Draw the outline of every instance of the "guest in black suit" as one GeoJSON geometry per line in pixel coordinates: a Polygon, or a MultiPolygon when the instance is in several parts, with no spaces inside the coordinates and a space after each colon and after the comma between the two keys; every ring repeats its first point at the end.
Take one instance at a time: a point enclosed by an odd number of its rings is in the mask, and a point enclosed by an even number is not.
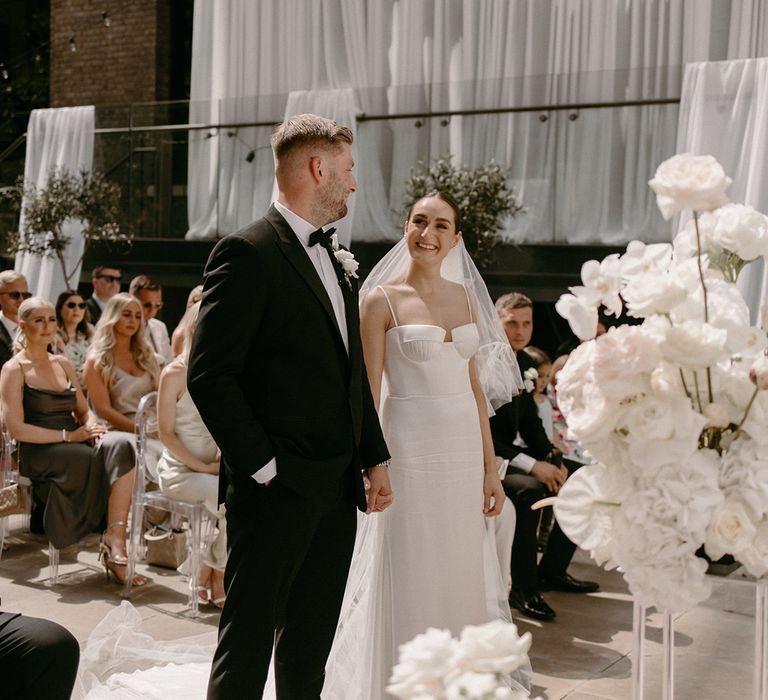
{"type": "MultiPolygon", "coordinates": [[[[568,477],[580,464],[565,459],[565,466],[558,466],[561,456],[552,446],[544,430],[532,393],[526,392],[515,397],[512,402],[500,408],[490,422],[496,455],[510,461],[502,486],[516,508],[517,521],[512,550],[512,591],[510,595],[510,605],[529,617],[546,621],[554,619],[556,613],[540,595],[540,590],[556,590],[570,592],[592,592],[598,589],[597,583],[578,580],[566,573],[576,547],[555,523],[542,559],[537,568],[537,534],[540,512],[531,510],[531,505],[541,499],[557,493],[568,477]],[[518,435],[525,442],[525,448],[515,444],[518,435]]],[[[501,296],[495,304],[523,374],[535,364],[522,349],[529,344],[533,333],[532,301],[524,295],[515,292],[501,296]]]]}
{"type": "Polygon", "coordinates": [[[18,311],[21,303],[32,295],[28,290],[28,283],[23,274],[13,270],[0,271],[0,367],[14,355],[13,344],[18,327],[18,311]]]}
{"type": "Polygon", "coordinates": [[[93,295],[86,302],[90,315],[92,324],[96,325],[108,301],[116,294],[120,291],[120,286],[122,277],[120,268],[113,265],[99,265],[92,272],[93,295]]]}
{"type": "Polygon", "coordinates": [[[332,231],[321,228],[347,215],[346,198],[356,189],[350,148],[351,130],[315,114],[288,118],[272,137],[279,197],[263,218],[219,242],[206,265],[202,305],[189,363],[188,389],[221,452],[220,495],[226,495],[229,554],[225,577],[226,597],[208,691],[208,698],[261,697],[274,644],[277,698],[319,698],[342,599],[356,531],[355,505],[362,510],[381,511],[392,501],[386,465],[389,457],[371,397],[361,352],[356,283],[333,253],[332,231]],[[361,470],[366,470],[370,485],[366,498],[361,470]]]}

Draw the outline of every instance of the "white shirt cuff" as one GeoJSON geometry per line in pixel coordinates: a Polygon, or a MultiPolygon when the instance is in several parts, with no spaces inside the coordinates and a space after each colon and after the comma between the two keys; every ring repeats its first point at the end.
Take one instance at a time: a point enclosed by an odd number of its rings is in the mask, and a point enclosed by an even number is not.
{"type": "Polygon", "coordinates": [[[536,459],[528,455],[520,453],[517,456],[509,461],[510,466],[520,469],[526,473],[530,473],[536,461],[536,459]]]}
{"type": "Polygon", "coordinates": [[[259,483],[264,484],[277,476],[276,458],[273,458],[264,466],[252,474],[252,478],[256,480],[259,483]]]}

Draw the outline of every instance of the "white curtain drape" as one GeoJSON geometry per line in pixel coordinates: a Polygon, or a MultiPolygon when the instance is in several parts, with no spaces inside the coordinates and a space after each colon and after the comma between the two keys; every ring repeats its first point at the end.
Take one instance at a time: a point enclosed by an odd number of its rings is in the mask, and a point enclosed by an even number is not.
{"type": "MultiPolygon", "coordinates": [[[[768,213],[768,75],[768,58],[718,62],[703,62],[690,65],[686,68],[680,111],[677,151],[712,155],[721,163],[733,182],[727,193],[731,200],[753,206],[757,210],[768,213]]],[[[744,268],[739,278],[738,283],[750,308],[753,323],[757,321],[759,309],[765,298],[767,280],[764,260],[762,258],[744,268]]]]}
{"type": "MultiPolygon", "coordinates": [[[[196,121],[279,121],[286,112],[287,94],[305,90],[308,105],[313,91],[354,89],[357,108],[364,114],[400,114],[672,98],[679,96],[684,65],[689,62],[758,56],[768,49],[768,14],[761,0],[479,0],[264,0],[260,2],[196,0],[193,46],[192,93],[196,121]]],[[[674,152],[678,110],[675,104],[605,109],[590,109],[361,121],[357,130],[357,165],[359,184],[352,227],[355,241],[396,238],[404,202],[405,180],[414,164],[452,153],[455,162],[476,166],[494,160],[511,168],[511,179],[528,211],[507,225],[505,236],[518,242],[621,243],[631,239],[664,240],[669,236],[647,188],[647,181],[657,164],[674,152]]],[[[246,223],[266,207],[272,180],[267,126],[237,138],[201,132],[190,145],[190,238],[222,235],[246,223]],[[243,157],[254,146],[262,146],[250,164],[243,157]]]]}
{"type": "MultiPolygon", "coordinates": [[[[45,186],[50,173],[55,169],[65,169],[76,173],[82,170],[91,170],[93,161],[95,113],[93,106],[83,106],[32,110],[28,125],[24,177],[25,185],[32,185],[39,189],[45,186]]],[[[17,254],[14,268],[25,275],[32,293],[53,301],[66,287],[58,260],[25,254],[17,254]]],[[[73,271],[74,286],[76,287],[80,272],[79,261],[83,253],[82,222],[71,220],[66,222],[63,228],[70,241],[64,253],[67,271],[73,271]]],[[[20,226],[23,231],[23,214],[20,226]]]]}

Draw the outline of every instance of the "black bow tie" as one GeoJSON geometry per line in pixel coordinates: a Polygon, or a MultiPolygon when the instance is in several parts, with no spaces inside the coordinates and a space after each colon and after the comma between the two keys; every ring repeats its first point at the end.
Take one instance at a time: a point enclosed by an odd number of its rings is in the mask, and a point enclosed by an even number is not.
{"type": "Polygon", "coordinates": [[[314,245],[319,244],[327,250],[331,244],[331,239],[332,235],[336,230],[334,226],[325,231],[321,228],[318,229],[310,234],[309,239],[309,247],[313,247],[314,245]]]}

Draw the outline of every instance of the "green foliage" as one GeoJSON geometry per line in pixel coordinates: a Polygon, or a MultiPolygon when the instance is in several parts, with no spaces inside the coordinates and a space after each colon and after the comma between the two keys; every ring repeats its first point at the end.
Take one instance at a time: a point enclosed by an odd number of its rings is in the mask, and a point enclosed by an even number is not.
{"type": "Polygon", "coordinates": [[[58,169],[50,172],[46,185],[40,190],[19,180],[15,188],[7,188],[1,193],[17,211],[21,210],[20,228],[9,233],[7,254],[14,255],[20,252],[57,259],[68,287],[72,288],[74,273],[93,241],[130,242],[132,235],[121,231],[116,223],[119,213],[120,188],[98,171],[82,171],[78,174],[58,169]],[[70,243],[69,237],[62,228],[68,220],[83,222],[84,253],[71,270],[66,270],[64,253],[70,243]]]}
{"type": "Polygon", "coordinates": [[[437,190],[451,194],[460,206],[462,221],[462,234],[466,248],[479,268],[488,267],[494,260],[494,251],[500,240],[499,232],[505,218],[513,217],[524,209],[520,199],[507,183],[509,170],[492,161],[489,165],[472,169],[466,166],[456,166],[451,162],[452,156],[438,158],[430,168],[422,161],[413,169],[406,183],[406,205],[409,206],[430,191],[437,190]]]}

